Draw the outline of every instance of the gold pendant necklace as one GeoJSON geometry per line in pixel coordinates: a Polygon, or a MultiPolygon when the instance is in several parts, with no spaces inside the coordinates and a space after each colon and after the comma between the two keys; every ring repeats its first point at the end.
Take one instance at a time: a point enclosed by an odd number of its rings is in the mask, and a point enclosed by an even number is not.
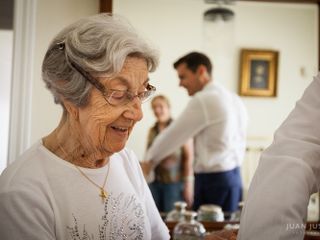
{"type": "Polygon", "coordinates": [[[86,175],[78,166],[74,164],[74,165],[85,178],[99,189],[100,189],[100,193],[99,195],[101,198],[103,204],[108,196],[108,194],[104,189],[105,186],[108,178],[110,166],[111,163],[110,160],[109,160],[107,173],[103,184],[104,185],[100,186],[97,184],[86,175]]]}
{"type": "MultiPolygon", "coordinates": [[[[83,176],[90,182],[100,190],[100,193],[99,195],[101,198],[103,204],[108,196],[108,194],[104,189],[108,178],[110,167],[110,165],[111,163],[109,158],[108,168],[107,173],[102,186],[100,186],[97,184],[92,180],[76,165],[72,163],[78,170],[81,174],[83,176]]],[[[69,155],[66,152],[58,142],[58,145],[62,152],[67,156],[69,155]]]]}

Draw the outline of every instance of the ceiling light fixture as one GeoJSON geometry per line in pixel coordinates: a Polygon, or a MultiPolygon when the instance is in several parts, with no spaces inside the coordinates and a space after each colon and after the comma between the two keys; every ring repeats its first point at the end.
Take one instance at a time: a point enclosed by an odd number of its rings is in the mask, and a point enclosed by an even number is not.
{"type": "Polygon", "coordinates": [[[218,7],[212,8],[204,12],[204,19],[208,21],[215,21],[219,19],[221,19],[224,21],[229,21],[233,19],[235,14],[234,13],[233,11],[227,8],[221,6],[224,4],[227,5],[231,4],[235,2],[235,0],[205,0],[206,3],[211,3],[218,4],[218,7]]]}

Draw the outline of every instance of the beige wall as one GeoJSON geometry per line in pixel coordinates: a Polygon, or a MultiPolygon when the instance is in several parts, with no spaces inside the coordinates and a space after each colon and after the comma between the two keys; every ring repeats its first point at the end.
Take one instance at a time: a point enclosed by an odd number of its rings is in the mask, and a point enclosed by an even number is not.
{"type": "MultiPolygon", "coordinates": [[[[230,7],[235,11],[234,21],[230,27],[234,31],[230,33],[226,28],[221,28],[220,32],[226,32],[234,39],[223,38],[223,34],[213,33],[211,38],[205,37],[204,32],[208,26],[203,22],[202,15],[204,11],[214,6],[203,1],[185,0],[141,0],[137,1],[125,0],[114,1],[113,11],[125,15],[132,23],[137,28],[158,47],[161,53],[161,63],[159,69],[150,76],[152,82],[159,89],[158,93],[166,94],[172,100],[172,111],[174,116],[178,116],[186,104],[188,100],[185,90],[178,87],[178,80],[175,72],[172,67],[172,63],[180,56],[192,50],[201,50],[211,57],[215,66],[214,79],[224,85],[231,90],[237,92],[238,87],[239,63],[239,53],[241,48],[252,48],[273,49],[279,51],[278,98],[265,98],[247,97],[243,98],[249,112],[250,117],[249,134],[250,144],[266,146],[272,139],[273,133],[294,106],[295,102],[301,95],[303,91],[317,72],[318,61],[318,28],[317,21],[318,13],[316,5],[243,2],[238,2],[230,7]],[[301,68],[306,73],[301,75],[301,68]]],[[[145,117],[134,130],[128,144],[143,159],[147,130],[154,121],[149,102],[144,105],[145,117]]]]}

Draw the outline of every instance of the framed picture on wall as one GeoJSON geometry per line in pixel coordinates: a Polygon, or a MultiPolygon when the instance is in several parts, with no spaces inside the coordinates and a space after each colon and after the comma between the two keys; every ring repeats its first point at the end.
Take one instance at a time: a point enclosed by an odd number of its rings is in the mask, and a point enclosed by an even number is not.
{"type": "Polygon", "coordinates": [[[242,96],[248,96],[271,97],[276,97],[277,93],[277,84],[278,52],[271,50],[247,49],[241,49],[240,70],[240,81],[239,94],[242,96]]]}

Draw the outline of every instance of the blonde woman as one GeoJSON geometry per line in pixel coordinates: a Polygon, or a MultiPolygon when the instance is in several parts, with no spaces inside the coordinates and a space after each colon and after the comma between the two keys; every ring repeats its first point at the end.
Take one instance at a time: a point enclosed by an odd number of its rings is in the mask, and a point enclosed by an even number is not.
{"type": "MultiPolygon", "coordinates": [[[[188,206],[191,207],[193,200],[193,170],[192,166],[193,162],[193,145],[192,140],[190,140],[179,148],[172,154],[163,159],[155,168],[154,172],[155,180],[149,184],[152,194],[159,211],[162,212],[167,212],[173,209],[174,202],[183,200],[187,202],[188,206]]],[[[170,104],[168,98],[162,95],[158,95],[152,99],[151,106],[154,114],[157,120],[153,127],[149,129],[147,148],[148,148],[152,145],[153,141],[172,121],[170,110],[170,104]]]]}

